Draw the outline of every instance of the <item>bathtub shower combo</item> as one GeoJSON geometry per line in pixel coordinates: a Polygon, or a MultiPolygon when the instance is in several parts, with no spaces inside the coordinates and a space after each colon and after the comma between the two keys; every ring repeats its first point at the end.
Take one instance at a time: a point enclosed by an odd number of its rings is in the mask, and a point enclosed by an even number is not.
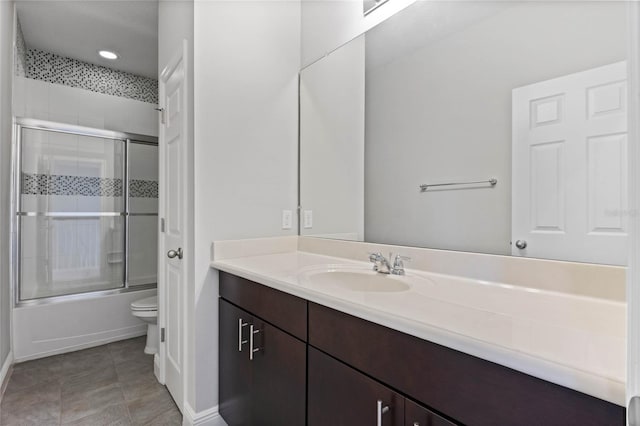
{"type": "MultiPolygon", "coordinates": [[[[15,210],[12,242],[13,286],[16,307],[26,306],[155,288],[157,281],[158,185],[158,151],[157,138],[32,119],[16,119],[14,162],[13,206],[15,210]]],[[[156,314],[157,306],[151,311],[147,300],[143,308],[134,307],[133,313],[148,322],[151,313],[156,314]]]]}

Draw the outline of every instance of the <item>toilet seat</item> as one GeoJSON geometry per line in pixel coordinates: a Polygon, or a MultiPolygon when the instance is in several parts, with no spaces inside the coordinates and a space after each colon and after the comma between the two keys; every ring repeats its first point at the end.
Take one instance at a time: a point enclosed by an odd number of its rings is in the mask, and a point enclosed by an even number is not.
{"type": "Polygon", "coordinates": [[[147,337],[144,352],[147,354],[157,354],[159,345],[159,336],[157,323],[158,311],[158,300],[157,295],[155,296],[149,297],[133,301],[130,305],[132,315],[147,324],[147,337]]]}
{"type": "Polygon", "coordinates": [[[135,312],[150,311],[157,311],[158,307],[158,301],[157,296],[154,296],[138,300],[131,303],[131,310],[135,312]]]}

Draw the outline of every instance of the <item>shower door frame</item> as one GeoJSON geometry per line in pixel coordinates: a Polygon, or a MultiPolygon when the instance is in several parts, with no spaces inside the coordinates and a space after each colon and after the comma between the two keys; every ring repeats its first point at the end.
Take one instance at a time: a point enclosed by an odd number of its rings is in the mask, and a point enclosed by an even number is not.
{"type": "Polygon", "coordinates": [[[10,254],[11,272],[11,286],[15,307],[40,305],[72,300],[86,299],[104,295],[110,295],[157,288],[157,278],[155,283],[141,284],[130,286],[129,281],[129,259],[130,233],[129,220],[131,216],[154,216],[158,217],[158,213],[131,213],[129,199],[129,149],[131,144],[158,146],[158,137],[93,128],[24,117],[15,117],[14,124],[12,146],[11,217],[11,250],[10,254]],[[106,139],[124,142],[124,151],[122,165],[124,208],[122,212],[63,212],[21,212],[22,136],[22,129],[28,129],[106,139]],[[35,217],[33,216],[66,217],[120,217],[124,217],[123,228],[123,271],[122,286],[117,288],[102,290],[90,290],[71,294],[48,296],[31,299],[20,300],[21,270],[21,225],[22,217],[35,217]]]}

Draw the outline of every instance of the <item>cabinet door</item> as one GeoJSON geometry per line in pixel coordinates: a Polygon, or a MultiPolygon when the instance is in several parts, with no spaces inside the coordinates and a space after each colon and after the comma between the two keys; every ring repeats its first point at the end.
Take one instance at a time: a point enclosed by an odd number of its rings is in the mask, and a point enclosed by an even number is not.
{"type": "Polygon", "coordinates": [[[427,409],[409,400],[405,400],[405,426],[455,426],[455,424],[449,421],[427,409]]]}
{"type": "Polygon", "coordinates": [[[220,298],[219,309],[219,385],[220,413],[229,426],[242,426],[251,424],[251,385],[252,377],[248,341],[249,325],[254,320],[248,313],[221,299],[220,298]]]}
{"type": "Polygon", "coordinates": [[[381,425],[386,426],[400,426],[404,424],[404,398],[388,388],[314,348],[309,346],[308,375],[308,426],[360,426],[369,426],[378,425],[378,401],[387,409],[381,416],[381,425]]]}
{"type": "Polygon", "coordinates": [[[254,335],[254,351],[252,365],[253,382],[252,387],[252,403],[253,425],[268,426],[299,426],[305,424],[306,412],[306,344],[275,327],[259,320],[254,319],[253,330],[258,332],[254,335]]]}

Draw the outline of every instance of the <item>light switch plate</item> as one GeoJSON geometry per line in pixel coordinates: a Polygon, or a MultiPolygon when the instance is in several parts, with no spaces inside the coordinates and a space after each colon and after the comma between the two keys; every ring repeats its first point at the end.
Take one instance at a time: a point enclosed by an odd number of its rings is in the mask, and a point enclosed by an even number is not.
{"type": "Polygon", "coordinates": [[[313,219],[312,210],[304,210],[303,215],[303,225],[305,229],[309,229],[313,227],[313,219]]]}
{"type": "Polygon", "coordinates": [[[292,227],[292,211],[290,210],[283,210],[282,213],[282,229],[291,229],[292,227]]]}

